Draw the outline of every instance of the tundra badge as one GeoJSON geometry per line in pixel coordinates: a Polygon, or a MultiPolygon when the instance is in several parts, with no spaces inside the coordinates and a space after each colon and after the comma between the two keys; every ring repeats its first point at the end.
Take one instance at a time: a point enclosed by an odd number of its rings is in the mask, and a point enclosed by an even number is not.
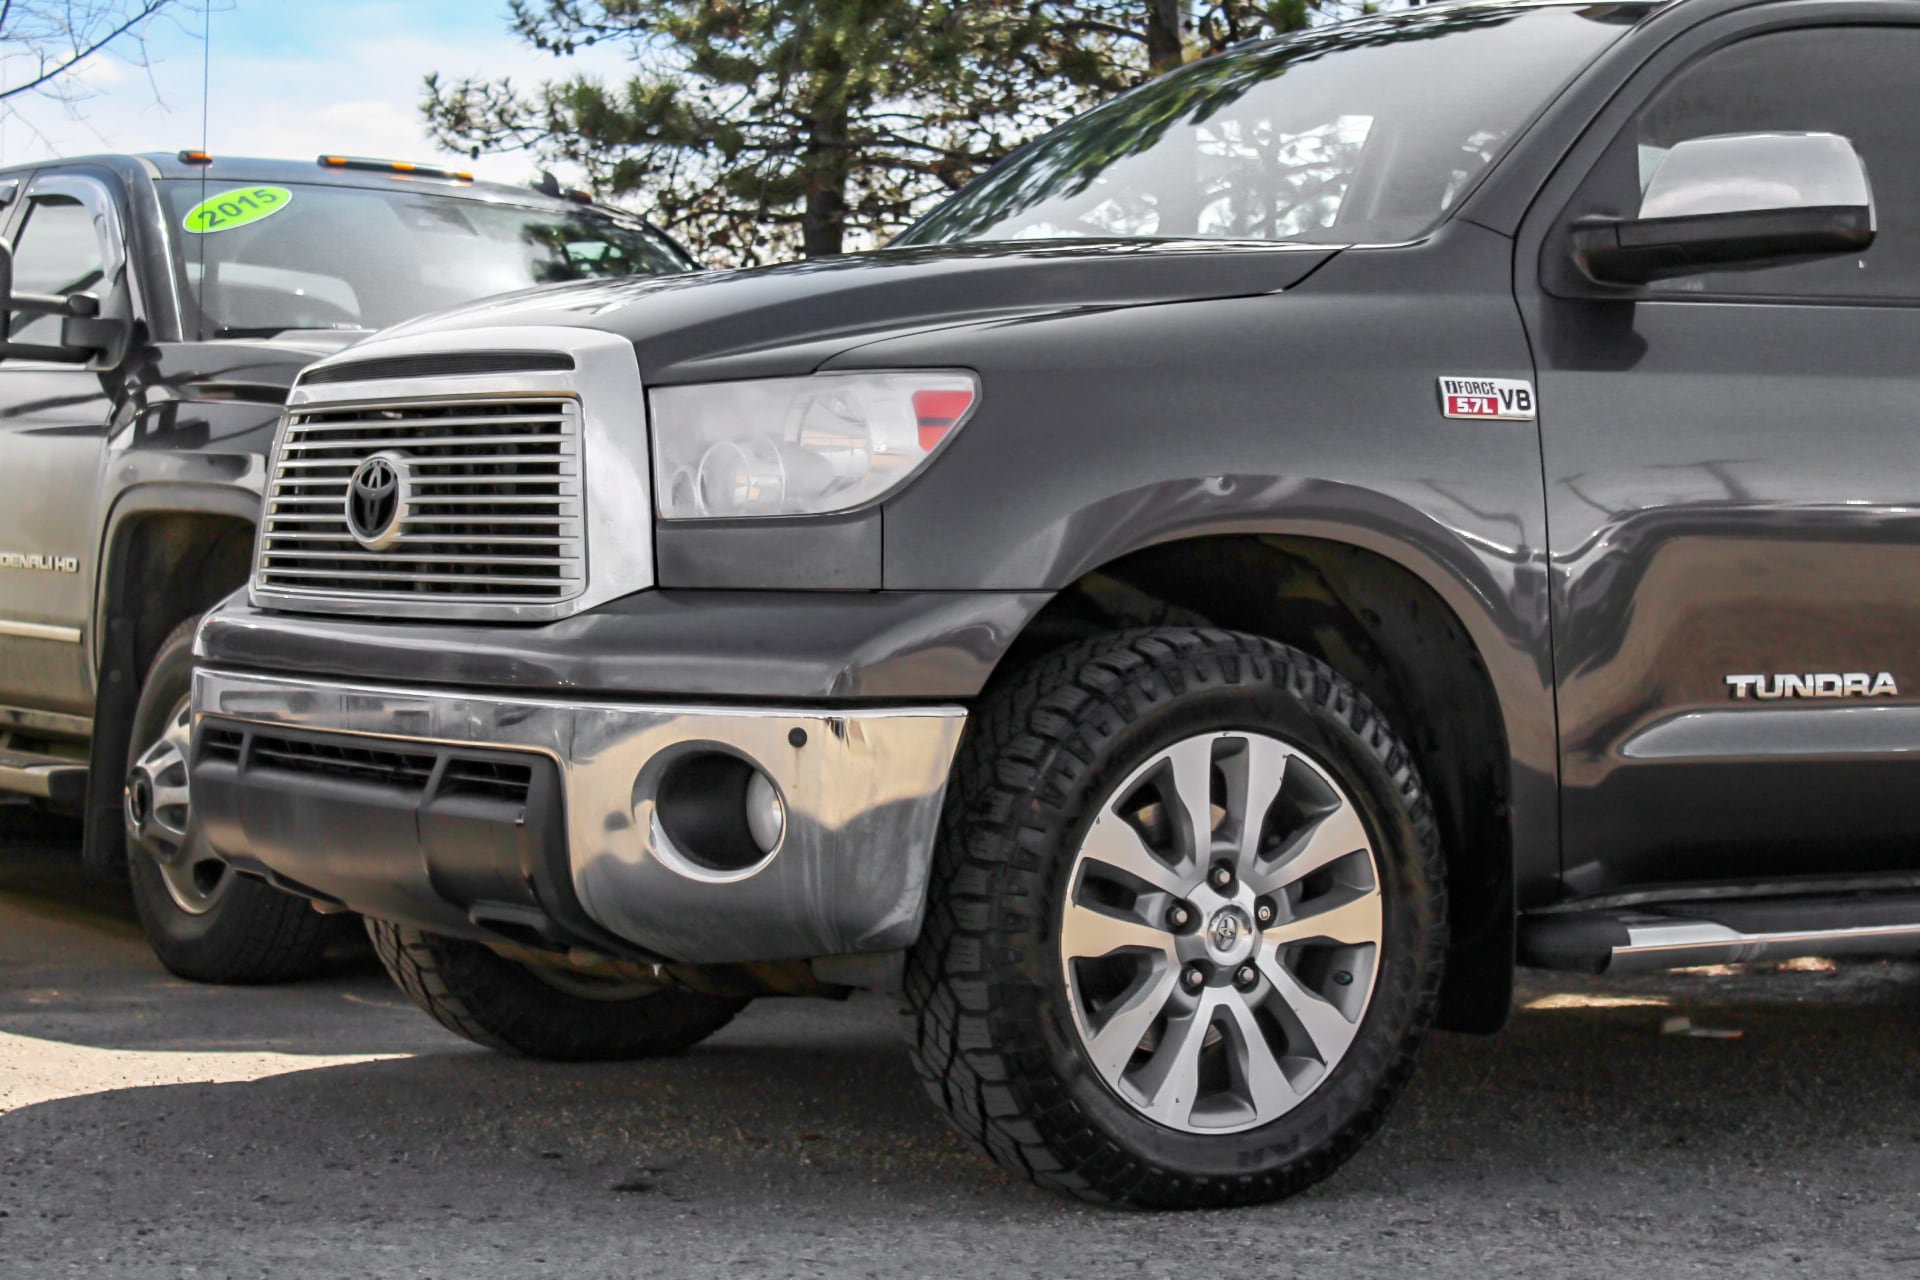
{"type": "Polygon", "coordinates": [[[1897,686],[1891,674],[1884,672],[1873,675],[1857,673],[1821,673],[1764,675],[1756,674],[1730,674],[1724,677],[1734,699],[1824,698],[1898,696],[1897,686]]]}

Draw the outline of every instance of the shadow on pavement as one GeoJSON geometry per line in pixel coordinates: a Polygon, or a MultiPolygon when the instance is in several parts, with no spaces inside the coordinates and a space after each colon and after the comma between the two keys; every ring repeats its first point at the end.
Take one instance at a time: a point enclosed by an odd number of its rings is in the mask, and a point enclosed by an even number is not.
{"type": "MultiPolygon", "coordinates": [[[[191,1266],[216,1275],[671,1276],[1356,1274],[1622,1276],[1839,1274],[1912,1280],[1920,1255],[1920,965],[1870,963],[1827,972],[1685,974],[1609,984],[1579,979],[1531,980],[1511,1028],[1491,1039],[1438,1035],[1382,1134],[1329,1182],[1283,1206],[1176,1216],[1118,1214],[1059,1202],[1000,1172],[956,1140],[919,1090],[889,1001],[760,1001],[712,1042],[677,1060],[569,1067],[499,1058],[447,1036],[368,975],[264,992],[170,988],[102,929],[96,969],[73,958],[0,971],[0,1052],[108,1051],[107,1072],[60,1097],[0,1114],[0,1274],[170,1275],[191,1266]],[[247,1080],[130,1084],[122,1068],[258,1053],[407,1055],[312,1068],[288,1059],[247,1080]],[[1661,1021],[1678,1013],[1743,1037],[1711,1041],[1661,1035],[1661,1021]],[[51,987],[66,1002],[34,1003],[52,964],[72,970],[51,987]]],[[[21,895],[0,885],[0,929],[10,928],[21,895]]]]}
{"type": "Polygon", "coordinates": [[[398,1037],[367,1019],[368,1007],[413,1012],[390,984],[367,947],[345,947],[325,980],[271,988],[218,988],[174,978],[154,957],[143,936],[124,880],[94,877],[78,863],[78,823],[9,804],[0,808],[0,1032],[104,1049],[185,1052],[253,1051],[329,1055],[411,1051],[429,1038],[397,1015],[385,1025],[403,1031],[398,1037]]]}

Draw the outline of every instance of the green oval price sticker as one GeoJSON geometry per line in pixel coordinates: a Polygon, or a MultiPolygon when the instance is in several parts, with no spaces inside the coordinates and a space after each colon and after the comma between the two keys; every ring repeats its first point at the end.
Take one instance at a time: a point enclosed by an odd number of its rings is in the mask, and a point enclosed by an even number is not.
{"type": "Polygon", "coordinates": [[[187,212],[183,220],[184,227],[189,233],[209,234],[231,230],[257,222],[281,210],[291,202],[292,192],[287,188],[275,186],[253,186],[226,191],[202,201],[187,212]]]}

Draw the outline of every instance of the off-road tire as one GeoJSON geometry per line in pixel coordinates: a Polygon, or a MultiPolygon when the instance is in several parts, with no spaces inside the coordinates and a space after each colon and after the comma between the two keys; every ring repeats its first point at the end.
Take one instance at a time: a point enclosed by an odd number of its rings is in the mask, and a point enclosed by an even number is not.
{"type": "MultiPolygon", "coordinates": [[[[130,840],[128,861],[132,895],[141,924],[155,954],[172,973],[195,982],[240,985],[271,984],[311,976],[325,966],[330,948],[353,941],[352,919],[322,916],[305,900],[282,892],[261,881],[228,873],[230,882],[205,914],[190,914],[173,899],[154,861],[130,840]]],[[[136,707],[128,759],[129,769],[148,746],[158,739],[179,702],[190,690],[193,666],[192,643],[198,617],[183,620],[162,643],[146,675],[136,707]]]]}
{"type": "Polygon", "coordinates": [[[1057,1192],[1085,1200],[1162,1208],[1233,1206],[1285,1197],[1329,1175],[1376,1130],[1409,1076],[1436,1009],[1447,936],[1443,852],[1412,758],[1373,705],[1334,669],[1292,648],[1258,637],[1206,629],[1155,629],[1117,634],[1060,650],[1007,677],[984,697],[969,726],[945,807],[924,931],[907,962],[907,995],[915,1015],[914,1062],[929,1091],[960,1131],[1004,1167],[1057,1192]],[[1200,1135],[1157,1125],[1110,1091],[1088,1059],[1074,1026],[1057,953],[1057,930],[1069,867],[1103,797],[1165,744],[1207,729],[1265,730],[1304,745],[1327,763],[1357,804],[1374,839],[1384,905],[1384,943],[1372,999],[1346,1054],[1298,1106],[1269,1123],[1237,1133],[1200,1135]]]}
{"type": "Polygon", "coordinates": [[[592,999],[564,992],[481,944],[429,933],[408,926],[369,919],[366,923],[375,951],[397,984],[443,1027],[480,1045],[506,1053],[553,1061],[611,1061],[673,1055],[687,1050],[722,1029],[749,1001],[670,988],[628,999],[592,999]]]}

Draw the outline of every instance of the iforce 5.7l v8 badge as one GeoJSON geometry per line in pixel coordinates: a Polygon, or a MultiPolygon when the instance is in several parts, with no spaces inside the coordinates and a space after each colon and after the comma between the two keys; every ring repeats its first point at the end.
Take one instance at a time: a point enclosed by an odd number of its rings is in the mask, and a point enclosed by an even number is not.
{"type": "Polygon", "coordinates": [[[1517,421],[1533,421],[1536,416],[1534,393],[1530,382],[1505,379],[1442,376],[1438,381],[1443,416],[1448,418],[1517,421]]]}

